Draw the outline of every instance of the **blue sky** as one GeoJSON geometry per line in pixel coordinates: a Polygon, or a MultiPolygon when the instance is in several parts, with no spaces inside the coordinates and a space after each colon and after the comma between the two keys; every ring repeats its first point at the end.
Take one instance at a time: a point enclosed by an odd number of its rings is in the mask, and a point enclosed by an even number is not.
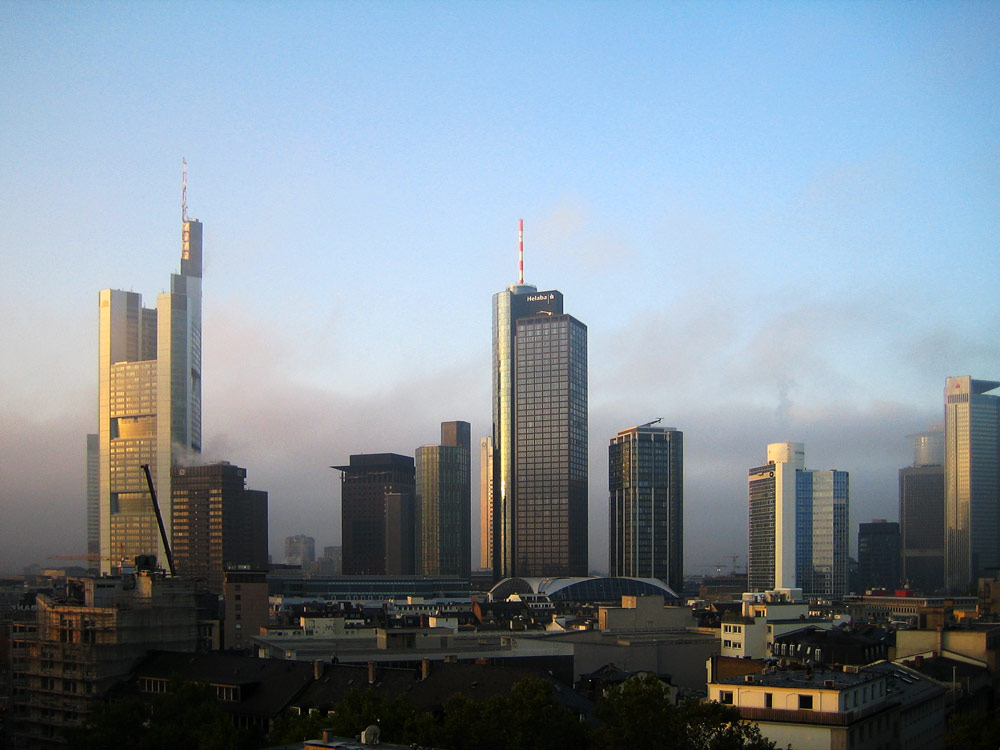
{"type": "Polygon", "coordinates": [[[250,486],[271,492],[271,547],[279,558],[283,536],[308,531],[321,546],[339,540],[339,487],[330,466],[354,452],[400,451],[437,441],[440,420],[466,419],[477,437],[489,433],[490,295],[516,280],[516,223],[525,218],[526,281],[565,293],[566,309],[590,327],[591,567],[606,566],[606,444],[618,429],[658,417],[685,431],[687,566],[693,573],[746,552],[745,474],[773,441],[803,441],[809,466],[852,472],[852,523],[896,515],[896,471],[913,457],[907,436],[940,419],[943,381],[950,374],[1000,380],[997,292],[1000,179],[1000,8],[994,3],[50,3],[7,3],[0,7],[0,155],[3,159],[0,228],[5,293],[0,302],[0,450],[0,571],[83,547],[84,433],[96,429],[96,292],[107,287],[139,290],[150,307],[178,265],[181,156],[189,163],[189,211],[205,223],[205,454],[248,467],[250,486]]]}

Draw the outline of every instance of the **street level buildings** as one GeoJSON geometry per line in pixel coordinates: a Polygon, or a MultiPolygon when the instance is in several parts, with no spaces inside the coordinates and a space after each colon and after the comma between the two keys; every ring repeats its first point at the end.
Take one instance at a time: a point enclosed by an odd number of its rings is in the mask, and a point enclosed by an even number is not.
{"type": "Polygon", "coordinates": [[[1000,382],[976,380],[968,376],[946,378],[945,396],[945,586],[951,592],[964,592],[981,577],[992,577],[1000,563],[1000,396],[989,393],[1000,388],[1000,382]]]}
{"type": "Polygon", "coordinates": [[[944,481],[944,429],[942,425],[914,436],[914,465],[899,469],[899,512],[901,555],[901,581],[916,591],[931,593],[944,589],[944,554],[945,504],[944,481]]]}
{"type": "Polygon", "coordinates": [[[414,517],[415,465],[412,457],[389,453],[351,455],[348,465],[331,467],[342,472],[341,477],[343,555],[343,572],[344,576],[361,575],[409,575],[414,573],[414,517]]]}
{"type": "Polygon", "coordinates": [[[767,464],[750,469],[748,483],[749,516],[748,587],[753,592],[800,587],[806,595],[833,598],[843,597],[848,589],[849,476],[847,472],[806,470],[804,444],[787,442],[767,445],[767,464]]]}
{"type": "Polygon", "coordinates": [[[172,551],[177,574],[216,594],[222,592],[224,565],[251,565],[264,568],[268,561],[268,496],[266,492],[246,488],[246,469],[226,462],[217,462],[204,465],[173,467],[171,480],[173,517],[172,551]]]}
{"type": "Polygon", "coordinates": [[[515,576],[585,576],[588,562],[588,514],[587,326],[563,311],[563,295],[555,289],[539,292],[535,286],[517,283],[493,296],[493,376],[492,380],[493,444],[493,569],[495,578],[515,576]]]}
{"type": "Polygon", "coordinates": [[[622,430],[609,441],[609,566],[610,575],[660,579],[675,591],[683,590],[683,433],[675,429],[643,425],[622,430]]]}
{"type": "Polygon", "coordinates": [[[173,525],[169,498],[172,466],[184,464],[201,451],[202,245],[202,223],[186,217],[186,207],[182,213],[180,273],[171,274],[170,291],[158,296],[156,310],[143,307],[141,294],[107,288],[99,293],[99,304],[97,473],[101,572],[109,572],[120,558],[132,559],[137,554],[155,554],[160,561],[166,560],[142,465],[150,465],[168,539],[173,525]]]}
{"type": "Polygon", "coordinates": [[[462,421],[450,421],[441,424],[441,444],[418,447],[415,457],[415,570],[417,574],[432,576],[453,575],[469,577],[471,566],[471,485],[470,423],[462,421]]]}

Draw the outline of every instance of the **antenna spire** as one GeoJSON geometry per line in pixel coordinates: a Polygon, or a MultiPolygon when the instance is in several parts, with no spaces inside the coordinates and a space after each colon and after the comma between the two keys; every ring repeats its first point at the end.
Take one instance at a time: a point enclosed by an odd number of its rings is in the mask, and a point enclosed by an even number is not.
{"type": "Polygon", "coordinates": [[[523,219],[519,219],[519,226],[518,230],[519,240],[519,272],[518,283],[523,285],[524,281],[523,270],[524,265],[523,256],[523,219]]]}
{"type": "Polygon", "coordinates": [[[188,222],[187,212],[186,185],[187,181],[187,172],[186,159],[182,156],[182,198],[181,202],[182,214],[182,222],[188,222]]]}

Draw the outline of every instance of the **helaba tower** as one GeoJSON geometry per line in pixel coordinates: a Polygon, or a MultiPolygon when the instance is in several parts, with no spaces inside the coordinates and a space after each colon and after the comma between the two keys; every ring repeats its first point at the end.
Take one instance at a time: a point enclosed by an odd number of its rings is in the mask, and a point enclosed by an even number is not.
{"type": "Polygon", "coordinates": [[[523,223],[519,223],[519,281],[493,296],[492,336],[493,548],[493,577],[580,576],[587,574],[588,515],[587,328],[582,322],[563,312],[563,294],[555,290],[541,291],[523,281],[523,223]]]}
{"type": "Polygon", "coordinates": [[[187,463],[201,451],[201,409],[202,223],[186,215],[186,166],[182,188],[180,273],[171,274],[170,291],[158,295],[156,309],[144,308],[140,294],[107,288],[99,293],[98,503],[101,572],[108,572],[118,558],[132,559],[136,554],[155,554],[161,563],[166,561],[142,465],[150,465],[167,536],[171,537],[171,467],[187,463]]]}

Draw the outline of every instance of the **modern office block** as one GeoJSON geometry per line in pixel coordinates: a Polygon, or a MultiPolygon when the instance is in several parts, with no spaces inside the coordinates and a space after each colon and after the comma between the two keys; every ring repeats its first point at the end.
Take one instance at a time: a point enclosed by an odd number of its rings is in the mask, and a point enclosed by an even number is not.
{"type": "MultiPolygon", "coordinates": [[[[87,435],[86,468],[86,514],[87,552],[88,556],[100,556],[100,512],[99,463],[99,436],[95,433],[87,435]]],[[[98,562],[95,558],[93,562],[98,562]]]]}
{"type": "Polygon", "coordinates": [[[178,574],[216,593],[221,593],[225,565],[250,565],[265,569],[268,561],[268,496],[266,492],[246,489],[246,470],[225,461],[210,464],[174,467],[172,471],[172,542],[174,563],[178,574]]]}
{"type": "Polygon", "coordinates": [[[748,483],[749,514],[748,587],[751,592],[800,587],[806,595],[840,598],[846,594],[848,587],[848,570],[849,478],[846,471],[806,471],[804,445],[800,443],[775,443],[767,446],[767,464],[750,469],[748,483]]]}
{"type": "Polygon", "coordinates": [[[895,590],[900,584],[900,528],[898,522],[890,522],[884,519],[877,519],[869,523],[859,523],[858,540],[858,554],[859,574],[862,590],[880,589],[895,590]]]}
{"type": "Polygon", "coordinates": [[[285,538],[284,553],[284,559],[287,564],[304,566],[308,566],[315,561],[315,538],[305,535],[300,534],[291,536],[285,538]]]}
{"type": "Polygon", "coordinates": [[[563,312],[563,294],[554,290],[540,292],[522,280],[493,296],[493,381],[492,388],[494,465],[493,560],[494,576],[577,576],[587,574],[588,491],[587,356],[587,330],[584,324],[563,312]]]}
{"type": "Polygon", "coordinates": [[[454,421],[441,424],[441,445],[420,446],[415,452],[415,495],[415,569],[418,574],[429,576],[456,575],[468,578],[471,567],[471,488],[470,423],[462,421],[454,421]]]}
{"type": "Polygon", "coordinates": [[[659,578],[675,591],[683,590],[683,433],[673,428],[661,428],[649,424],[622,430],[609,441],[609,571],[611,576],[659,578]]]}
{"type": "Polygon", "coordinates": [[[899,512],[901,555],[901,583],[924,593],[934,593],[944,588],[945,495],[944,488],[944,424],[914,436],[914,465],[899,470],[899,512]]]}
{"type": "Polygon", "coordinates": [[[964,592],[980,578],[994,576],[1000,563],[1000,396],[989,394],[1000,386],[1000,382],[976,380],[968,376],[946,378],[945,396],[945,586],[951,592],[964,592]]]}
{"type": "Polygon", "coordinates": [[[117,558],[154,553],[162,563],[165,559],[142,465],[149,464],[160,502],[168,539],[171,532],[170,487],[172,466],[185,464],[201,450],[201,329],[202,223],[187,217],[185,205],[182,214],[180,274],[172,274],[169,292],[158,295],[156,310],[144,308],[138,293],[107,289],[99,294],[98,403],[98,493],[101,570],[108,573],[117,558]]]}
{"type": "Polygon", "coordinates": [[[415,490],[415,471],[413,458],[394,453],[350,455],[349,465],[331,467],[341,472],[343,571],[344,575],[387,575],[387,557],[391,555],[389,566],[413,571],[413,542],[415,531],[413,521],[413,501],[415,490]],[[401,550],[398,545],[409,539],[409,550],[401,550]],[[390,539],[397,540],[391,551],[387,546],[390,539]]]}
{"type": "Polygon", "coordinates": [[[493,482],[494,468],[494,451],[492,437],[487,436],[481,439],[480,448],[480,569],[493,569],[493,528],[494,494],[493,482]]]}

